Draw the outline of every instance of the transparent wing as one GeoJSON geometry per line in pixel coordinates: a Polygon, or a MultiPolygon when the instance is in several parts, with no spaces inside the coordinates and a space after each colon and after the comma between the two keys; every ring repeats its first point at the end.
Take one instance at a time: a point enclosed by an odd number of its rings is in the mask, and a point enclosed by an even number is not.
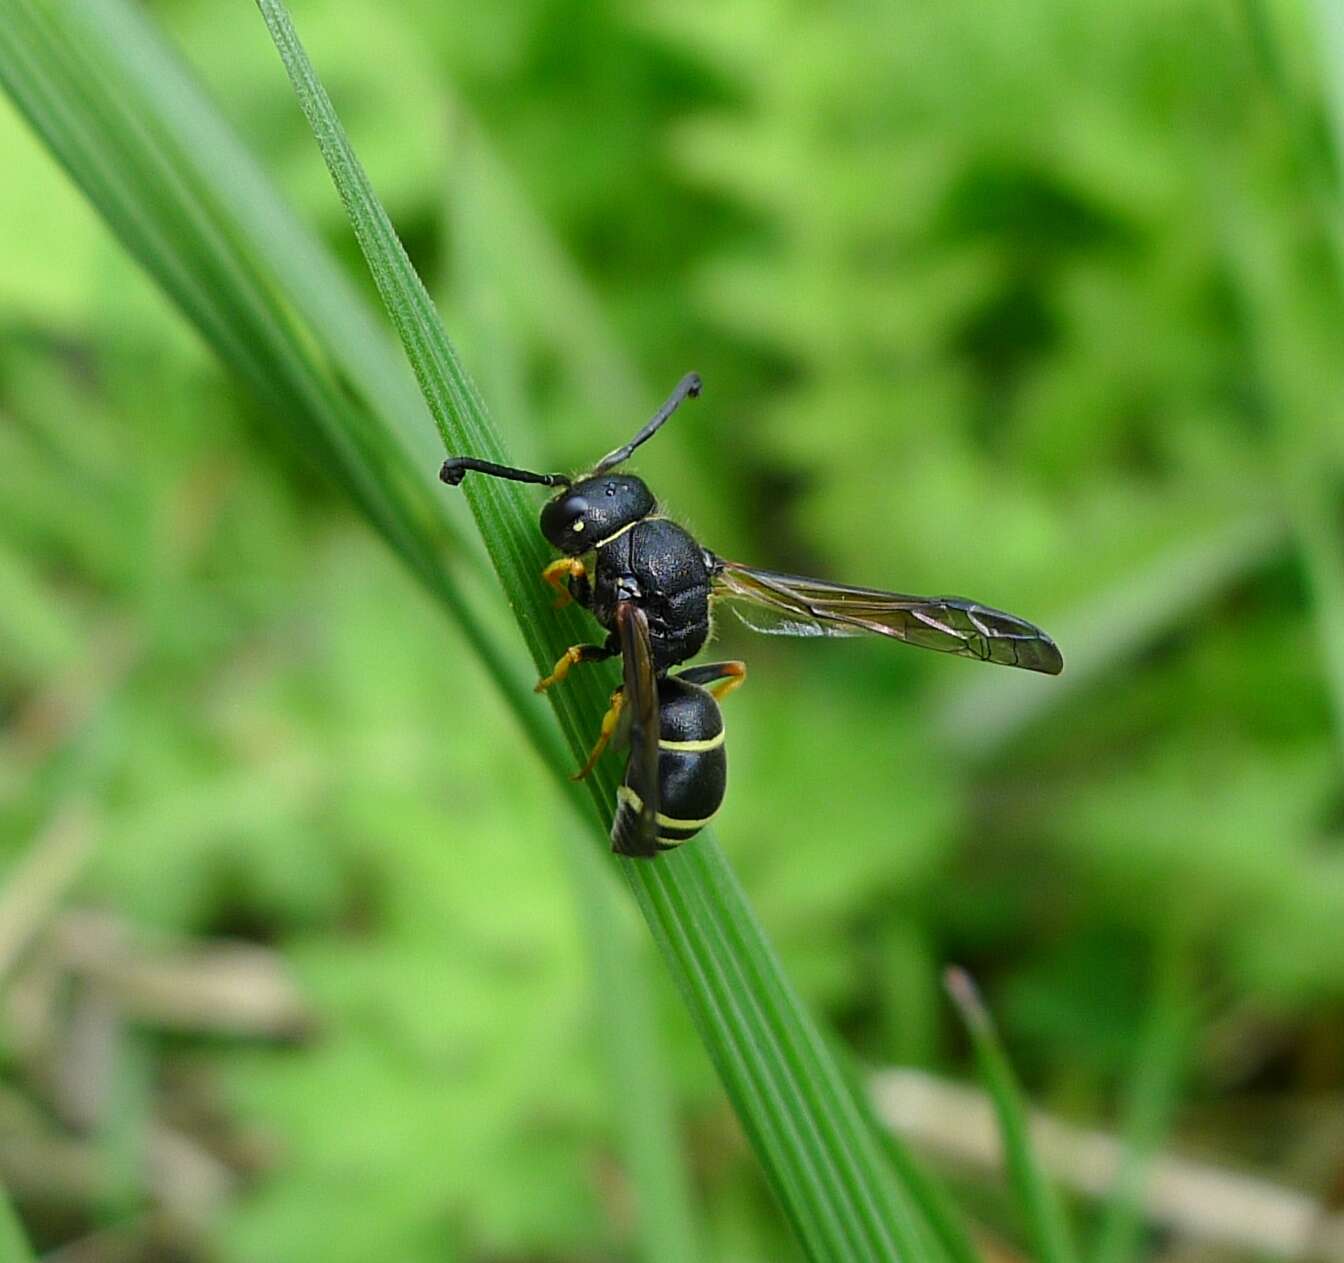
{"type": "Polygon", "coordinates": [[[619,854],[643,857],[656,855],[656,816],[659,804],[659,717],[657,685],[645,612],[631,602],[620,602],[615,609],[615,620],[622,652],[625,711],[630,717],[628,765],[612,827],[612,847],[619,854]]]}
{"type": "Polygon", "coordinates": [[[1049,635],[1022,618],[958,597],[918,597],[838,584],[754,568],[716,558],[713,577],[714,591],[748,627],[764,633],[799,636],[853,636],[869,634],[892,637],[920,647],[1049,674],[1058,674],[1064,667],[1061,654],[1049,635]]]}

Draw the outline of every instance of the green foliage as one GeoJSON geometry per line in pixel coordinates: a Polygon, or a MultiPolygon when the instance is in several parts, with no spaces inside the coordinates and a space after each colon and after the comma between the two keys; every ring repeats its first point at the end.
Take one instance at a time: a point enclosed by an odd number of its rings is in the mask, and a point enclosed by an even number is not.
{"type": "MultiPolygon", "coordinates": [[[[728,704],[733,783],[718,835],[798,989],[864,1062],[969,1074],[971,1061],[939,997],[942,964],[962,960],[982,984],[1033,1102],[1133,1139],[1137,1156],[1109,1208],[1074,1216],[1110,1259],[1153,1255],[1142,1217],[1142,1156],[1162,1142],[1317,1193],[1331,1186],[1338,1148],[1307,1104],[1338,1090],[1344,911],[1339,856],[1339,496],[1338,74],[1309,5],[969,3],[854,10],[770,3],[656,5],[303,0],[295,14],[360,153],[516,455],[574,467],[623,438],[662,387],[698,367],[708,389],[638,464],[673,510],[726,555],[911,590],[963,591],[1037,619],[1062,643],[1066,675],[1039,682],[876,644],[790,645],[719,628],[722,652],[749,658],[751,684],[728,704]],[[1202,1003],[1186,1015],[1161,979],[1175,940],[1202,1003]]],[[[220,172],[228,217],[173,228],[169,244],[199,246],[189,276],[265,276],[235,372],[266,354],[290,373],[280,410],[239,389],[133,267],[16,115],[0,112],[0,757],[0,880],[62,803],[89,800],[98,843],[72,898],[160,936],[245,938],[278,951],[315,1007],[317,1033],[293,1046],[145,1029],[153,1115],[180,1123],[237,1177],[208,1219],[207,1248],[222,1259],[625,1257],[640,1251],[637,1164],[612,1109],[587,933],[573,915],[571,860],[591,839],[550,805],[547,776],[470,653],[282,434],[303,425],[302,454],[323,456],[322,408],[402,436],[402,467],[443,544],[435,552],[545,736],[551,717],[527,696],[513,628],[479,573],[465,516],[431,481],[437,450],[422,402],[376,321],[332,324],[364,281],[341,209],[256,19],[210,0],[158,0],[152,7],[234,124],[221,136],[126,22],[102,42],[139,58],[103,115],[126,122],[170,111],[179,157],[220,172]],[[264,169],[299,210],[280,217],[255,180],[264,169]],[[302,225],[316,225],[344,267],[313,251],[302,225]]],[[[649,1128],[690,1166],[705,1258],[777,1259],[795,1249],[672,990],[656,980],[648,1006],[676,1101],[675,1124],[649,1128]]],[[[154,1202],[144,1174],[134,1199],[53,1202],[9,1181],[37,1248],[143,1224],[112,1209],[154,1202]]],[[[62,1128],[28,1068],[5,977],[0,1085],[62,1128]]],[[[122,5],[0,0],[0,41],[21,12],[104,31],[122,5]]],[[[1012,1208],[959,1171],[953,1190],[989,1234],[1027,1245],[1012,1208]]],[[[120,153],[105,175],[132,193],[154,174],[120,153]]],[[[217,287],[195,286],[200,321],[221,309],[217,287]]],[[[109,83],[62,89],[87,104],[109,83]]]]}

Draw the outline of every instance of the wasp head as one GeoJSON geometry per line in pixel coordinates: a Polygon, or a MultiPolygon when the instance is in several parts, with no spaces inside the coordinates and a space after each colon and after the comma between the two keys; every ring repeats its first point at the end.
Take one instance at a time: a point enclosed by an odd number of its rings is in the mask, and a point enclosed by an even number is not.
{"type": "Polygon", "coordinates": [[[655,507],[654,497],[642,479],[632,475],[599,474],[574,483],[545,504],[541,513],[540,522],[542,533],[555,548],[568,555],[579,555],[599,545],[624,529],[650,515],[655,507]]]}

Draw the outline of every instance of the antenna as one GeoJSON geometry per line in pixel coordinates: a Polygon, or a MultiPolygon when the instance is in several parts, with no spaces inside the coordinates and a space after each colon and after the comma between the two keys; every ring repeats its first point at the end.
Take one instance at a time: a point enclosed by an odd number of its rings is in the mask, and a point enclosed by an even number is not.
{"type": "Polygon", "coordinates": [[[465,456],[450,457],[444,461],[439,473],[440,480],[451,486],[457,486],[463,481],[466,471],[473,471],[508,480],[551,486],[570,486],[571,480],[568,476],[556,473],[540,474],[465,456]]]}
{"type": "Polygon", "coordinates": [[[646,441],[667,421],[685,399],[699,396],[702,386],[702,379],[698,373],[691,372],[684,377],[652,419],[637,433],[631,441],[602,458],[593,471],[595,475],[625,461],[636,448],[646,441]]]}

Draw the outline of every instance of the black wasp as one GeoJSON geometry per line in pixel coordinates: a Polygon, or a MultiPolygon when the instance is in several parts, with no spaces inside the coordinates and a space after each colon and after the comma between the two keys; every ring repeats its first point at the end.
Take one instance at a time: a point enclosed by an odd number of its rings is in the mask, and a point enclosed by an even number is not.
{"type": "Polygon", "coordinates": [[[670,671],[699,652],[710,634],[712,599],[726,599],[746,625],[761,632],[802,636],[881,635],[940,651],[1050,674],[1062,671],[1062,655],[1048,635],[1021,618],[960,598],[908,596],[762,570],[722,559],[697,543],[685,529],[659,514],[657,503],[643,479],[610,472],[659,429],[685,399],[700,394],[701,378],[687,374],[652,419],[628,443],[608,454],[582,478],[530,472],[469,457],[450,457],[439,472],[444,482],[457,486],[467,471],[563,489],[542,508],[539,525],[547,540],[565,555],[544,569],[543,577],[566,600],[578,601],[609,632],[604,643],[573,645],[537,687],[540,692],[563,680],[573,665],[622,656],[624,685],[614,694],[596,743],[578,778],[589,774],[624,718],[631,747],[612,829],[613,849],[625,855],[648,857],[686,842],[710,821],[722,802],[726,780],[723,720],[717,703],[746,678],[745,664],[733,660],[670,671]],[[581,558],[593,553],[592,573],[581,558]]]}

